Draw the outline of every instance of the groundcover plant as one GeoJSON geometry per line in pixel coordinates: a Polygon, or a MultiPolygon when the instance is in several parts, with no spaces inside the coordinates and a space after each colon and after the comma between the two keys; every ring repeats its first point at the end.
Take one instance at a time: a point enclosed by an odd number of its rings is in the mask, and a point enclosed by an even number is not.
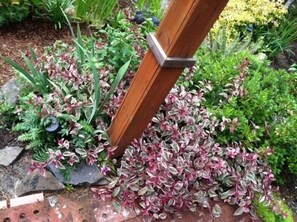
{"type": "MultiPolygon", "coordinates": [[[[117,170],[117,175],[111,178],[110,188],[114,197],[119,197],[125,207],[139,203],[144,215],[148,215],[158,219],[165,219],[167,214],[187,210],[195,211],[200,208],[207,207],[211,208],[210,199],[216,200],[220,199],[232,205],[239,205],[234,215],[239,215],[245,212],[252,212],[251,203],[256,193],[261,193],[261,201],[271,202],[273,198],[271,194],[271,183],[274,177],[265,160],[254,152],[248,152],[238,144],[233,144],[223,147],[215,141],[216,130],[220,127],[220,122],[209,113],[200,105],[203,99],[204,89],[196,91],[187,91],[182,87],[176,86],[169,94],[158,112],[140,139],[134,141],[132,145],[127,149],[121,161],[121,166],[117,170]]],[[[213,216],[218,216],[222,213],[220,206],[215,204],[212,210],[213,216]]],[[[99,196],[103,196],[109,192],[101,189],[92,189],[99,196]]]]}

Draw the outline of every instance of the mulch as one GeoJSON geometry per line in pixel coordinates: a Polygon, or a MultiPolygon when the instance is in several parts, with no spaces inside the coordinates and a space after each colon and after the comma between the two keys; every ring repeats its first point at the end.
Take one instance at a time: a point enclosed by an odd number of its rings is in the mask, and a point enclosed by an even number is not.
{"type": "MultiPolygon", "coordinates": [[[[19,63],[23,64],[21,56],[21,52],[25,52],[29,49],[32,48],[37,51],[42,52],[45,46],[50,46],[57,40],[61,40],[65,42],[71,42],[72,40],[70,31],[69,27],[65,25],[60,29],[55,29],[54,24],[50,22],[41,20],[34,19],[30,18],[23,22],[7,26],[0,27],[0,54],[9,58],[19,63]]],[[[0,58],[0,87],[4,84],[15,75],[11,67],[7,64],[0,58]]],[[[82,25],[81,28],[83,33],[85,34],[89,33],[89,29],[86,25],[82,25]]]]}

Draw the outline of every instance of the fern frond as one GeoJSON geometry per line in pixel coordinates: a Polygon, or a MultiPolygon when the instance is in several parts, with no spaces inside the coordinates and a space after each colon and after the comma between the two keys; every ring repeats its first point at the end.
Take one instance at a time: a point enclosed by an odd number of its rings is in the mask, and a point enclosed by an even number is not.
{"type": "Polygon", "coordinates": [[[24,133],[19,136],[18,135],[18,140],[22,142],[25,142],[33,140],[32,139],[32,134],[29,132],[25,133],[24,133]]]}
{"type": "Polygon", "coordinates": [[[22,123],[18,123],[12,127],[12,130],[15,131],[26,131],[30,130],[31,126],[31,125],[25,122],[20,122],[22,123]]]}
{"type": "Polygon", "coordinates": [[[34,140],[32,140],[27,146],[28,149],[32,149],[35,150],[44,146],[44,140],[38,139],[34,140]]]}
{"type": "Polygon", "coordinates": [[[92,134],[94,132],[94,128],[88,121],[84,120],[82,120],[81,122],[80,120],[80,124],[84,127],[82,128],[88,133],[92,134]]]}

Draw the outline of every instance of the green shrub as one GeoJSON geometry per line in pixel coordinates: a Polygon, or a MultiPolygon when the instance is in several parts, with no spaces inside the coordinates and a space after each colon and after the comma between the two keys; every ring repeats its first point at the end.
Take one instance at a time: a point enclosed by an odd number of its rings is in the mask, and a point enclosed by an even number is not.
{"type": "Polygon", "coordinates": [[[54,23],[56,29],[57,28],[61,28],[62,24],[67,22],[65,21],[67,21],[65,17],[66,16],[65,12],[69,10],[73,5],[73,1],[75,0],[43,0],[41,4],[39,6],[40,12],[40,16],[45,17],[47,17],[50,21],[54,23]]]}
{"type": "Polygon", "coordinates": [[[274,212],[271,206],[267,206],[264,202],[260,202],[259,199],[260,198],[255,198],[253,202],[253,206],[256,208],[256,212],[259,217],[265,222],[294,222],[293,213],[291,209],[286,205],[284,201],[280,199],[280,197],[275,194],[274,193],[274,197],[275,199],[273,201],[276,206],[278,206],[279,213],[274,212]]]}
{"type": "Polygon", "coordinates": [[[164,12],[164,10],[161,6],[162,0],[137,0],[135,3],[137,8],[141,10],[149,11],[149,12],[158,16],[159,17],[161,17],[164,12]]]}
{"type": "Polygon", "coordinates": [[[80,19],[85,22],[89,22],[93,25],[98,26],[102,25],[102,22],[110,16],[110,15],[117,3],[117,0],[75,0],[75,8],[76,16],[80,19]]]}
{"type": "Polygon", "coordinates": [[[227,31],[228,37],[230,37],[237,33],[247,29],[248,26],[252,26],[252,27],[257,29],[265,27],[273,26],[277,26],[282,18],[286,15],[287,11],[283,5],[283,1],[257,0],[230,0],[226,7],[220,16],[219,20],[215,24],[211,32],[218,32],[222,27],[227,26],[227,31]]]}
{"type": "Polygon", "coordinates": [[[24,19],[28,17],[30,10],[30,5],[28,1],[27,0],[17,1],[6,0],[2,0],[0,3],[0,26],[23,21],[24,19]]]}
{"type": "Polygon", "coordinates": [[[226,144],[230,144],[234,142],[239,142],[248,149],[261,151],[271,147],[274,153],[270,158],[271,166],[275,174],[279,176],[284,165],[288,165],[291,172],[297,174],[296,162],[297,156],[297,142],[294,133],[297,126],[296,116],[297,110],[297,99],[294,91],[296,88],[296,76],[283,70],[275,70],[269,67],[268,61],[262,61],[257,57],[246,51],[225,55],[218,51],[216,53],[203,49],[198,52],[198,67],[193,79],[195,87],[199,87],[201,82],[206,82],[209,86],[209,91],[205,92],[205,99],[204,103],[211,112],[218,118],[223,120],[221,127],[222,131],[218,130],[217,134],[217,138],[220,143],[226,144]],[[225,128],[230,130],[223,130],[225,128]]]}

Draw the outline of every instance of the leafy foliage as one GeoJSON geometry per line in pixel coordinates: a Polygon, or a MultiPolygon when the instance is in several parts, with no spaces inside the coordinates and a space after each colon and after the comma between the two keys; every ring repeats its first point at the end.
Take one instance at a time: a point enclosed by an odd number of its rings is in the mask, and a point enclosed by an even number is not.
{"type": "Polygon", "coordinates": [[[36,106],[33,102],[34,94],[32,93],[24,97],[20,98],[20,105],[16,110],[18,117],[18,123],[12,127],[14,131],[21,131],[25,132],[18,137],[19,141],[28,142],[27,149],[33,149],[38,150],[43,147],[49,148],[53,145],[54,139],[53,135],[47,134],[45,130],[44,123],[44,119],[40,119],[39,114],[41,111],[40,107],[36,106]]]}
{"type": "Polygon", "coordinates": [[[282,0],[273,1],[267,0],[230,0],[221,15],[219,19],[215,24],[211,32],[218,32],[222,27],[227,26],[227,33],[228,39],[234,35],[239,32],[245,31],[248,27],[252,27],[254,29],[260,29],[280,24],[280,20],[286,15],[287,11],[283,4],[282,0]]]}
{"type": "MultiPolygon", "coordinates": [[[[19,65],[19,64],[12,60],[7,57],[0,57],[6,62],[9,64],[23,77],[37,90],[41,93],[45,93],[50,91],[50,85],[48,73],[44,71],[42,71],[36,67],[35,67],[33,63],[38,61],[37,60],[36,55],[33,49],[30,50],[30,51],[33,62],[28,58],[28,56],[23,53],[21,53],[29,71],[28,71],[23,67],[19,65]]],[[[41,68],[43,65],[42,63],[41,68]]]]}
{"type": "Polygon", "coordinates": [[[280,53],[281,52],[286,52],[284,51],[290,52],[290,45],[295,42],[297,41],[297,19],[293,19],[291,20],[284,18],[286,19],[282,19],[280,25],[277,27],[272,27],[269,31],[265,31],[262,35],[264,36],[264,40],[266,44],[267,49],[266,50],[269,57],[273,57],[280,53]]]}
{"type": "Polygon", "coordinates": [[[7,0],[1,0],[0,5],[0,28],[2,25],[9,24],[23,21],[29,14],[30,9],[30,5],[28,1],[26,0],[15,1],[7,0]]]}
{"type": "Polygon", "coordinates": [[[265,203],[259,201],[259,198],[255,198],[253,202],[254,207],[255,206],[257,214],[263,221],[268,222],[292,222],[294,221],[293,214],[290,208],[285,204],[283,200],[281,200],[279,196],[275,194],[274,195],[273,194],[274,198],[275,205],[279,206],[280,211],[277,212],[273,211],[272,207],[270,206],[265,205],[265,203]]]}
{"type": "Polygon", "coordinates": [[[288,164],[291,172],[296,173],[296,144],[293,127],[296,127],[296,111],[297,100],[294,92],[296,88],[296,75],[293,75],[283,70],[275,70],[269,67],[267,61],[262,61],[256,56],[244,51],[228,55],[221,54],[220,52],[212,53],[202,50],[198,56],[200,62],[197,70],[194,76],[194,85],[199,87],[202,82],[208,85],[208,89],[205,93],[205,106],[218,118],[222,120],[221,129],[228,129],[217,133],[217,138],[220,143],[227,144],[240,141],[244,147],[254,150],[259,150],[271,147],[274,153],[270,158],[270,163],[273,170],[278,176],[281,172],[283,166],[288,164]]]}
{"type": "MultiPolygon", "coordinates": [[[[201,207],[210,207],[209,199],[221,199],[233,205],[240,205],[235,214],[239,214],[250,211],[251,202],[256,192],[262,192],[266,201],[270,202],[270,184],[274,179],[273,175],[269,169],[256,153],[249,153],[239,144],[234,144],[227,146],[222,146],[214,140],[217,129],[221,123],[202,106],[204,87],[197,91],[186,92],[182,87],[175,87],[169,94],[158,112],[140,139],[135,141],[126,151],[121,161],[121,166],[117,172],[117,176],[110,185],[113,191],[113,196],[118,196],[122,201],[124,206],[129,206],[139,201],[143,214],[152,216],[158,219],[164,219],[167,214],[184,210],[196,211],[201,207]]],[[[217,204],[213,212],[220,212],[220,208],[217,204]]],[[[98,189],[98,195],[103,194],[98,189]]]]}
{"type": "Polygon", "coordinates": [[[160,17],[161,17],[164,11],[164,8],[162,8],[162,0],[137,0],[135,3],[137,8],[140,10],[144,10],[148,11],[153,14],[155,14],[160,17]]]}
{"type": "Polygon", "coordinates": [[[2,0],[0,3],[0,26],[13,23],[20,22],[30,16],[35,17],[43,18],[47,18],[54,23],[56,28],[61,28],[62,23],[66,21],[64,14],[65,12],[69,12],[73,4],[73,0],[2,0]]]}
{"type": "Polygon", "coordinates": [[[55,27],[56,28],[60,28],[62,27],[62,23],[66,23],[65,12],[69,11],[73,5],[74,0],[44,0],[39,4],[37,5],[40,6],[36,9],[40,17],[48,17],[50,21],[54,23],[55,27]]]}
{"type": "Polygon", "coordinates": [[[5,129],[7,127],[9,128],[15,121],[15,116],[13,112],[14,112],[15,106],[6,102],[5,100],[0,99],[0,130],[3,129],[5,129]]]}
{"type": "MultiPolygon", "coordinates": [[[[35,163],[31,166],[41,170],[46,164],[53,163],[64,172],[65,176],[69,176],[69,170],[81,161],[85,160],[90,165],[98,161],[104,172],[115,171],[114,163],[108,159],[114,148],[110,146],[110,142],[106,131],[112,117],[124,94],[123,89],[127,83],[122,81],[128,69],[131,59],[136,60],[136,54],[141,55],[132,47],[129,52],[128,62],[120,66],[106,65],[110,61],[105,57],[101,57],[97,55],[104,55],[106,50],[112,50],[113,45],[106,41],[109,48],[103,47],[99,39],[82,36],[78,27],[76,36],[71,28],[75,45],[73,46],[64,43],[58,42],[51,47],[46,49],[44,54],[38,55],[31,50],[31,55],[26,56],[25,60],[29,68],[28,72],[22,67],[15,63],[11,64],[21,72],[27,81],[35,83],[35,91],[28,94],[23,94],[17,107],[18,121],[13,130],[22,132],[18,139],[29,143],[27,147],[34,150],[33,158],[44,163],[35,163]],[[54,122],[57,126],[55,130],[49,130],[54,122]],[[46,74],[46,86],[44,83],[42,74],[46,74]]],[[[125,79],[130,79],[131,73],[125,79]]],[[[135,33],[130,31],[130,36],[135,33]]]]}
{"type": "Polygon", "coordinates": [[[102,22],[109,17],[111,13],[117,3],[117,0],[107,0],[109,1],[103,0],[75,0],[75,4],[76,16],[82,20],[82,21],[89,22],[93,25],[98,26],[102,25],[102,22]]]}

